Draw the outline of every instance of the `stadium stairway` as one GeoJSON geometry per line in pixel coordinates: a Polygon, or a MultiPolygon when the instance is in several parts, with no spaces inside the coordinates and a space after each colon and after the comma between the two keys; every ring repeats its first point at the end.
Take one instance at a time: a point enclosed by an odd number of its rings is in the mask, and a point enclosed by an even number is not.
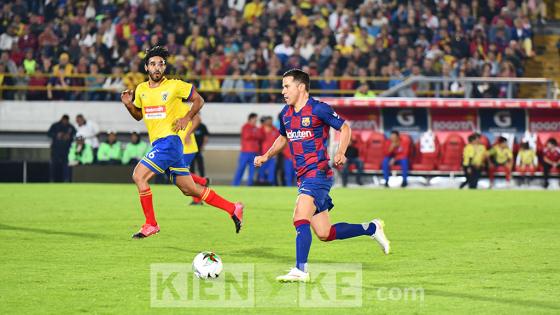
{"type": "MultiPolygon", "coordinates": [[[[533,58],[529,59],[525,62],[525,77],[537,77],[552,78],[560,87],[560,69],[558,66],[560,63],[560,53],[557,44],[560,39],[560,22],[555,22],[551,21],[544,27],[536,28],[537,33],[534,37],[534,49],[537,54],[533,58]]],[[[519,97],[531,99],[546,98],[546,86],[542,84],[538,85],[534,84],[526,84],[521,85],[519,97]]],[[[559,9],[560,12],[560,4],[559,9]]]]}

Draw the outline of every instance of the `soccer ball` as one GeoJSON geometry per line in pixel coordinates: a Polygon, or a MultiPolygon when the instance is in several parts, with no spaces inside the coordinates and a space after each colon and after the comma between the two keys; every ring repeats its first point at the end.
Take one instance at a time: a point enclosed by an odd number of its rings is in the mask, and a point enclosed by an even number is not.
{"type": "Polygon", "coordinates": [[[218,255],[213,252],[200,252],[194,259],[192,265],[193,271],[196,277],[202,279],[213,278],[217,278],[221,272],[223,268],[222,260],[218,255]]]}

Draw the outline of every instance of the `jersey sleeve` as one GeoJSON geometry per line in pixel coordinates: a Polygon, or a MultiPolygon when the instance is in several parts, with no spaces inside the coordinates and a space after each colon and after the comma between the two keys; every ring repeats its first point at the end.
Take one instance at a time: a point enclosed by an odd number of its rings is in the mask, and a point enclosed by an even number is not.
{"type": "Polygon", "coordinates": [[[190,101],[191,98],[194,91],[194,87],[192,84],[181,80],[177,80],[176,91],[178,97],[190,101]]]}
{"type": "Polygon", "coordinates": [[[285,125],[283,119],[284,116],[286,112],[288,107],[286,105],[281,112],[280,111],[280,117],[279,132],[282,136],[286,137],[287,136],[286,131],[285,125]]]}
{"type": "Polygon", "coordinates": [[[314,114],[320,118],[324,122],[328,125],[336,129],[336,130],[340,130],[345,121],[345,120],[340,117],[329,105],[322,103],[318,103],[314,108],[314,114]]]}
{"type": "Polygon", "coordinates": [[[141,90],[142,90],[141,86],[138,86],[135,90],[135,95],[133,103],[135,107],[140,108],[142,108],[142,104],[140,94],[141,96],[141,90]]]}

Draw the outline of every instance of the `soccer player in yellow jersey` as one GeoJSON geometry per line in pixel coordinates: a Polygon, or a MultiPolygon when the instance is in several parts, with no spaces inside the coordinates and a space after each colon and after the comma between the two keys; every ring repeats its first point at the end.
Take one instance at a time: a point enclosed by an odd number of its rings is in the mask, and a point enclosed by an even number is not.
{"type": "Polygon", "coordinates": [[[172,80],[165,78],[166,60],[170,53],[163,47],[156,46],[147,51],[144,62],[149,77],[148,81],[139,84],[135,91],[126,90],[121,93],[121,100],[133,118],[138,120],[144,119],[153,148],[136,166],[132,176],[137,187],[146,221],[138,233],[134,234],[132,238],[144,238],[157,233],[161,230],[156,221],[153,207],[151,190],[148,181],[158,174],[167,173],[175,185],[186,195],[199,197],[207,203],[228,212],[235,224],[237,234],[242,226],[243,212],[243,205],[239,203],[233,203],[224,199],[207,187],[202,187],[195,184],[183,159],[183,143],[178,133],[186,128],[203,106],[204,100],[195,90],[192,84],[179,80],[172,80]],[[183,99],[193,103],[190,110],[185,110],[183,99]]]}
{"type": "Polygon", "coordinates": [[[516,165],[517,171],[519,171],[522,177],[521,184],[529,184],[529,178],[527,178],[527,175],[534,176],[534,174],[538,165],[538,159],[535,151],[531,149],[528,142],[523,142],[520,147],[520,149],[517,155],[516,165]]]}
{"type": "Polygon", "coordinates": [[[468,136],[468,143],[465,147],[463,151],[463,168],[465,173],[466,181],[461,184],[460,187],[461,189],[467,185],[472,189],[476,189],[478,184],[479,177],[486,158],[486,149],[484,145],[480,143],[480,135],[474,133],[468,136]]]}
{"type": "MultiPolygon", "coordinates": [[[[195,174],[190,170],[191,164],[199,150],[194,134],[194,131],[197,129],[201,122],[200,115],[194,116],[192,121],[185,130],[180,131],[178,135],[181,139],[183,144],[183,159],[187,168],[189,168],[191,177],[195,183],[207,187],[209,184],[209,179],[207,178],[201,177],[195,174]]],[[[193,200],[191,205],[203,205],[202,201],[199,197],[193,196],[193,200]]],[[[191,109],[189,108],[187,111],[191,109]]]]}
{"type": "Polygon", "coordinates": [[[497,140],[496,144],[491,148],[488,154],[489,160],[490,160],[489,171],[490,187],[493,187],[494,183],[494,176],[495,172],[501,170],[505,172],[507,184],[509,185],[511,180],[511,175],[513,163],[513,154],[512,150],[508,146],[507,139],[501,135],[497,140]]]}

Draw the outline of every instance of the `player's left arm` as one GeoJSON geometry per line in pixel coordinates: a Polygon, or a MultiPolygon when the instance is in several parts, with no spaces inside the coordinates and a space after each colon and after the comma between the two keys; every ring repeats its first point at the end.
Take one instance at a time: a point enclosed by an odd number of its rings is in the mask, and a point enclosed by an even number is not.
{"type": "Polygon", "coordinates": [[[336,152],[334,157],[334,161],[335,165],[339,166],[344,164],[346,161],[345,153],[347,149],[350,142],[351,136],[351,128],[346,121],[345,121],[340,129],[340,133],[339,146],[336,152]]]}
{"type": "Polygon", "coordinates": [[[191,122],[192,122],[187,128],[186,138],[189,139],[190,139],[191,134],[198,128],[201,122],[201,119],[199,115],[197,114],[198,115],[194,116],[191,122]]]}
{"type": "Polygon", "coordinates": [[[201,95],[195,90],[194,86],[191,86],[191,90],[187,100],[193,103],[192,104],[191,108],[184,117],[178,119],[174,122],[173,131],[177,132],[180,130],[184,130],[187,126],[190,121],[192,121],[194,116],[196,116],[203,106],[205,102],[201,95]]]}
{"type": "Polygon", "coordinates": [[[347,122],[343,119],[335,112],[333,108],[328,105],[323,103],[319,103],[314,109],[314,113],[326,124],[332,127],[341,132],[339,142],[339,146],[335,154],[334,159],[334,164],[337,166],[343,165],[346,161],[345,153],[350,142],[351,136],[351,129],[347,122]]]}

